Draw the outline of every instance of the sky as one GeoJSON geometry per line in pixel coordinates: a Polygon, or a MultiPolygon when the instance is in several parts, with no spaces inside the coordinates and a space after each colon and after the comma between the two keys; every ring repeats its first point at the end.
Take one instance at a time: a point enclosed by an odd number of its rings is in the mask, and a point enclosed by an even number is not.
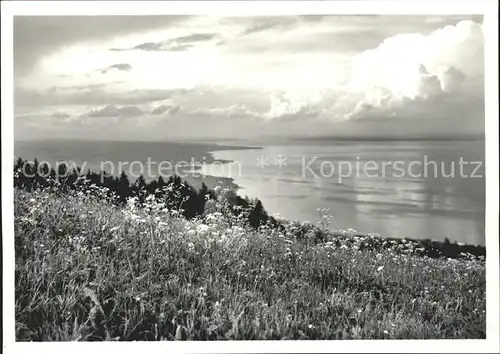
{"type": "Polygon", "coordinates": [[[14,21],[14,89],[15,139],[65,138],[129,140],[159,140],[205,138],[253,138],[261,136],[422,136],[484,133],[484,47],[482,16],[344,15],[318,16],[300,16],[223,18],[202,16],[15,16],[14,21]]]}

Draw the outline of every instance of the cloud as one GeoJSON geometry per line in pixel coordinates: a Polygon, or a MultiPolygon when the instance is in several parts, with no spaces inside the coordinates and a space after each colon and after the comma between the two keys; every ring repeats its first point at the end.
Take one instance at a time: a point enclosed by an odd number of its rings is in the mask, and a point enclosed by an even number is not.
{"type": "Polygon", "coordinates": [[[251,25],[246,28],[241,35],[247,35],[260,32],[267,31],[271,29],[275,29],[277,28],[281,29],[292,26],[298,23],[298,18],[291,16],[284,16],[280,17],[258,17],[250,19],[251,25]]]}
{"type": "Polygon", "coordinates": [[[180,106],[160,105],[152,110],[151,114],[154,115],[161,115],[165,113],[170,115],[174,115],[178,113],[180,111],[181,107],[182,106],[180,106]]]}
{"type": "Polygon", "coordinates": [[[477,85],[478,80],[482,82],[484,74],[482,25],[472,21],[461,21],[455,25],[446,26],[427,35],[416,34],[401,34],[387,39],[374,49],[364,51],[355,58],[353,65],[354,74],[350,85],[355,89],[364,90],[376,87],[383,87],[394,93],[409,97],[417,95],[421,85],[435,85],[435,79],[428,77],[429,73],[436,75],[445,69],[446,81],[450,75],[456,75],[460,70],[462,78],[457,81],[464,81],[466,76],[471,83],[477,85]]]}
{"type": "MultiPolygon", "coordinates": [[[[291,125],[300,133],[300,122],[310,130],[329,127],[334,131],[340,125],[332,123],[339,120],[352,121],[356,129],[373,129],[380,122],[427,126],[432,130],[437,120],[450,123],[453,128],[469,119],[481,127],[479,116],[484,109],[483,74],[483,40],[481,23],[448,16],[300,16],[216,19],[196,17],[173,30],[146,33],[141,30],[131,36],[122,36],[120,31],[112,41],[103,41],[97,45],[87,42],[101,40],[98,36],[81,36],[76,32],[74,40],[56,41],[61,48],[83,41],[82,45],[55,53],[44,60],[39,72],[21,80],[15,91],[15,111],[49,117],[53,111],[60,110],[89,125],[101,126],[115,122],[128,126],[131,134],[148,135],[133,124],[140,122],[149,133],[156,133],[153,124],[172,124],[171,134],[180,134],[173,127],[180,126],[187,135],[190,129],[212,128],[219,121],[228,135],[235,118],[242,118],[237,123],[257,134],[271,126],[286,135],[291,125]],[[200,45],[214,46],[219,41],[225,42],[226,46],[209,48],[200,55],[194,51],[180,55],[153,53],[159,51],[185,51],[200,45]],[[128,72],[120,85],[109,84],[112,75],[99,75],[112,72],[128,72]],[[108,49],[115,46],[134,53],[111,53],[108,49]],[[88,107],[98,107],[80,119],[80,114],[88,107]],[[157,89],[163,87],[186,87],[190,89],[157,89]],[[158,67],[167,67],[171,70],[158,71],[158,67]],[[114,119],[90,119],[107,116],[114,119]],[[62,73],[70,75],[64,78],[58,77],[62,73]]],[[[54,47],[47,38],[51,52],[54,47]]],[[[61,24],[54,18],[54,25],[61,24]]]]}
{"type": "Polygon", "coordinates": [[[233,22],[246,25],[240,35],[230,40],[226,38],[227,48],[236,53],[246,52],[253,53],[287,53],[291,54],[321,52],[330,55],[334,53],[358,53],[364,50],[375,48],[386,39],[401,33],[418,33],[426,35],[444,26],[455,24],[461,20],[472,20],[478,22],[482,20],[482,16],[416,16],[400,15],[384,16],[370,15],[366,16],[350,15],[330,15],[324,16],[312,15],[304,16],[262,17],[251,18],[233,22]]]}
{"type": "Polygon", "coordinates": [[[270,107],[268,112],[263,115],[264,118],[271,120],[283,120],[306,119],[317,117],[324,109],[320,101],[322,97],[316,97],[312,96],[306,97],[302,95],[285,94],[281,93],[282,94],[275,94],[270,97],[270,107]]]}
{"type": "Polygon", "coordinates": [[[62,112],[55,112],[53,113],[52,113],[51,117],[56,118],[60,118],[64,119],[66,118],[70,118],[70,115],[66,113],[62,112]]]}
{"type": "MultiPolygon", "coordinates": [[[[51,92],[66,91],[79,91],[94,90],[98,90],[102,89],[108,85],[105,83],[99,83],[97,84],[80,85],[62,86],[54,86],[51,88],[51,92]]],[[[123,83],[120,81],[118,81],[114,83],[123,83]]]]}
{"type": "Polygon", "coordinates": [[[146,114],[146,113],[136,106],[125,106],[120,108],[113,105],[107,105],[101,109],[93,110],[83,116],[94,118],[108,118],[125,117],[123,118],[130,117],[137,117],[146,114]]]}
{"type": "Polygon", "coordinates": [[[155,51],[173,52],[178,51],[186,51],[194,46],[191,44],[183,44],[179,45],[174,43],[164,42],[147,42],[135,46],[131,48],[111,48],[110,51],[130,51],[132,50],[155,51]]]}
{"type": "Polygon", "coordinates": [[[147,15],[149,16],[14,16],[14,23],[13,39],[14,47],[14,69],[16,77],[27,74],[32,70],[39,59],[63,47],[83,42],[96,42],[122,35],[146,31],[158,28],[169,28],[189,19],[189,16],[147,15]]]}
{"type": "Polygon", "coordinates": [[[112,70],[123,71],[127,72],[132,70],[133,69],[132,65],[131,65],[127,63],[122,63],[118,64],[114,64],[104,68],[98,70],[99,73],[105,74],[112,70]]]}
{"type": "Polygon", "coordinates": [[[365,51],[356,57],[353,68],[354,74],[350,84],[353,89],[364,97],[356,102],[352,110],[345,115],[349,119],[359,120],[408,119],[425,121],[429,118],[449,121],[454,119],[466,125],[465,121],[480,122],[484,117],[484,92],[483,87],[484,77],[482,25],[471,21],[462,21],[454,25],[448,25],[427,35],[415,34],[403,34],[389,38],[374,49],[365,51]]]}
{"type": "Polygon", "coordinates": [[[426,98],[433,97],[440,94],[442,92],[441,87],[441,83],[437,75],[432,74],[428,72],[424,65],[420,65],[418,70],[420,77],[419,76],[416,92],[416,97],[426,98]]]}
{"type": "Polygon", "coordinates": [[[461,71],[452,66],[450,66],[443,70],[439,75],[439,80],[441,85],[441,89],[446,92],[452,92],[460,90],[461,86],[465,79],[465,74],[461,71]]]}
{"type": "Polygon", "coordinates": [[[188,35],[175,38],[170,40],[171,42],[180,43],[189,43],[207,41],[211,40],[219,36],[218,35],[217,33],[193,33],[188,35]]]}
{"type": "Polygon", "coordinates": [[[218,118],[244,118],[248,119],[257,118],[263,118],[262,114],[260,114],[247,108],[245,105],[235,104],[230,106],[224,107],[220,107],[200,109],[191,112],[190,114],[194,116],[198,116],[218,118]]]}
{"type": "Polygon", "coordinates": [[[159,42],[147,42],[136,45],[130,48],[111,48],[110,51],[128,51],[132,50],[155,51],[185,51],[193,47],[197,43],[211,40],[220,36],[216,33],[191,33],[191,34],[159,42]]]}
{"type": "Polygon", "coordinates": [[[110,92],[103,89],[96,89],[91,84],[88,88],[80,87],[73,91],[69,90],[65,90],[61,92],[56,88],[42,92],[17,88],[14,97],[16,106],[53,106],[76,105],[96,105],[119,104],[141,104],[164,100],[172,97],[184,95],[187,91],[179,89],[165,90],[158,89],[144,90],[135,90],[116,92],[110,92]]]}

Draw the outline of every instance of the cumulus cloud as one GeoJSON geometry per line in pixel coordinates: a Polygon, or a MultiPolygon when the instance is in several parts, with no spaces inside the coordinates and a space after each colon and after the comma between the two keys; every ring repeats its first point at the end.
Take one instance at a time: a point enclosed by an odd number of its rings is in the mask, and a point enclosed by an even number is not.
{"type": "Polygon", "coordinates": [[[430,73],[437,74],[441,70],[452,67],[456,70],[460,70],[465,77],[477,79],[482,77],[484,72],[483,65],[483,47],[482,24],[471,21],[462,21],[453,26],[448,26],[437,30],[428,35],[416,34],[402,34],[387,39],[376,48],[364,51],[355,58],[351,83],[352,88],[361,90],[373,87],[384,87],[395,93],[399,93],[407,97],[414,96],[421,79],[430,73]]]}
{"type": "Polygon", "coordinates": [[[275,94],[270,97],[270,108],[268,112],[262,116],[267,119],[272,120],[283,120],[304,119],[317,117],[324,109],[320,102],[321,96],[316,97],[312,96],[307,97],[300,95],[289,93],[275,94]]]}
{"type": "Polygon", "coordinates": [[[364,96],[346,116],[351,119],[399,117],[410,116],[409,111],[417,119],[426,113],[434,117],[442,117],[448,114],[463,115],[457,107],[475,116],[464,104],[474,104],[477,112],[481,112],[481,99],[469,100],[466,96],[483,96],[482,83],[484,79],[482,25],[472,21],[462,21],[454,25],[446,26],[427,35],[415,34],[402,34],[387,39],[376,48],[362,52],[355,58],[350,86],[356,92],[363,92],[364,96]]]}
{"type": "Polygon", "coordinates": [[[446,92],[454,92],[460,90],[461,86],[465,79],[465,74],[461,71],[452,66],[446,68],[440,72],[439,76],[439,80],[441,85],[441,89],[446,92]]]}
{"type": "Polygon", "coordinates": [[[419,76],[417,80],[417,85],[416,90],[415,97],[420,97],[426,99],[438,95],[442,92],[441,87],[441,83],[437,75],[429,73],[424,65],[419,65],[419,76]]]}

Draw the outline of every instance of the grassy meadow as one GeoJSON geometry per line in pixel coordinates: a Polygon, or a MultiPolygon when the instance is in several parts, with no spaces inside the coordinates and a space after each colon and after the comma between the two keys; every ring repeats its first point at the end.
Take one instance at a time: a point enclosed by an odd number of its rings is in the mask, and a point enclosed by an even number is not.
{"type": "Polygon", "coordinates": [[[317,227],[291,222],[280,228],[264,226],[257,229],[250,227],[243,217],[227,213],[227,202],[222,196],[206,204],[204,215],[189,220],[179,215],[179,210],[167,209],[151,195],[141,207],[133,197],[123,206],[115,205],[102,196],[107,192],[92,185],[87,191],[72,191],[63,195],[49,189],[28,191],[15,188],[16,304],[16,337],[18,341],[247,340],[270,339],[368,339],[485,338],[485,263],[483,257],[431,258],[415,254],[412,243],[383,240],[383,248],[369,247],[372,237],[360,237],[349,231],[334,234],[329,231],[328,216],[322,226],[326,236],[321,242],[317,242],[317,227]]]}

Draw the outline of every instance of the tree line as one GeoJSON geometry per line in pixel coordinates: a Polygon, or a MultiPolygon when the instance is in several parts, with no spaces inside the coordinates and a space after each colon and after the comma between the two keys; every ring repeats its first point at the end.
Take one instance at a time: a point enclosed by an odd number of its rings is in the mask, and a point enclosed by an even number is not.
{"type": "MultiPolygon", "coordinates": [[[[119,176],[108,175],[105,171],[94,172],[89,169],[86,174],[82,174],[82,168],[78,166],[70,168],[65,163],[57,164],[57,171],[46,163],[41,163],[36,159],[32,161],[25,160],[19,157],[14,166],[14,187],[31,191],[36,189],[53,188],[59,193],[85,189],[85,186],[103,187],[106,193],[102,196],[118,205],[124,205],[130,197],[135,197],[139,204],[144,205],[148,196],[154,196],[156,200],[170,210],[176,210],[181,211],[183,216],[190,219],[204,214],[206,203],[210,200],[217,200],[215,189],[209,189],[204,182],[198,190],[176,175],[172,175],[166,180],[161,176],[157,179],[147,182],[142,174],[135,181],[131,182],[123,170],[119,176]]],[[[256,228],[269,222],[277,226],[277,220],[266,212],[261,201],[257,199],[251,200],[247,197],[243,198],[230,191],[226,196],[229,212],[238,217],[243,213],[251,225],[256,228]]]]}

